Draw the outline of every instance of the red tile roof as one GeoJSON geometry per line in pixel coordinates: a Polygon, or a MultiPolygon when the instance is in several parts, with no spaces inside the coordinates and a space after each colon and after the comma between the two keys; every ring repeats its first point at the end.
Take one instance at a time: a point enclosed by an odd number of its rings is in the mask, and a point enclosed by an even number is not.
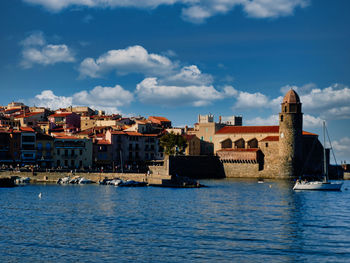
{"type": "Polygon", "coordinates": [[[149,116],[150,121],[152,118],[162,122],[170,122],[170,120],[166,119],[168,118],[157,116],[149,116]]]}
{"type": "Polygon", "coordinates": [[[61,113],[56,113],[49,116],[50,117],[65,117],[72,114],[72,112],[63,112],[61,113]]]}
{"type": "Polygon", "coordinates": [[[259,141],[263,141],[261,142],[266,141],[279,141],[279,136],[268,136],[259,141]]]}
{"type": "Polygon", "coordinates": [[[319,135],[317,134],[305,131],[304,130],[302,134],[304,135],[317,136],[319,135]]]}
{"type": "Polygon", "coordinates": [[[278,133],[279,131],[279,126],[226,126],[215,133],[217,134],[221,134],[240,133],[278,133]]]}
{"type": "Polygon", "coordinates": [[[109,145],[112,143],[110,141],[106,140],[98,140],[97,143],[99,145],[109,145]]]}
{"type": "Polygon", "coordinates": [[[28,127],[21,127],[20,129],[21,131],[30,132],[34,132],[34,130],[32,128],[28,127]]]}

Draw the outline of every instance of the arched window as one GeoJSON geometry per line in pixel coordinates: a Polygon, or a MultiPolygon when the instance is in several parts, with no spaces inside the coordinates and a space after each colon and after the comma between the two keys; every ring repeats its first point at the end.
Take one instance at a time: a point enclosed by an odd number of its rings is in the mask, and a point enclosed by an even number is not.
{"type": "Polygon", "coordinates": [[[248,148],[258,148],[258,140],[255,138],[252,139],[247,142],[248,146],[248,148]]]}
{"type": "Polygon", "coordinates": [[[232,143],[231,139],[227,138],[227,139],[221,142],[221,148],[224,149],[231,149],[232,147],[232,143]]]}
{"type": "Polygon", "coordinates": [[[234,148],[245,148],[245,141],[242,137],[241,139],[235,141],[234,144],[234,148]]]}

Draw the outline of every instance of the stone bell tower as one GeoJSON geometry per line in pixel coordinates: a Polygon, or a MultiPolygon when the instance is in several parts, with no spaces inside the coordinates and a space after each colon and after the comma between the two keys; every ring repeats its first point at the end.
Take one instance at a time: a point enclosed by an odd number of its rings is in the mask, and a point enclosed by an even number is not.
{"type": "Polygon", "coordinates": [[[279,114],[279,150],[280,164],[279,175],[282,177],[292,177],[299,176],[299,174],[303,165],[302,156],[302,129],[303,121],[302,104],[298,95],[292,88],[286,94],[281,104],[281,111],[279,114]]]}

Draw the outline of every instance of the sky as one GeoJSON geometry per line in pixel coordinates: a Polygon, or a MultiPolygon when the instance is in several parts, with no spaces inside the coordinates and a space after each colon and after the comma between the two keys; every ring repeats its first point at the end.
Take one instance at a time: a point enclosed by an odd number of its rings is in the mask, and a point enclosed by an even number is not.
{"type": "Polygon", "coordinates": [[[199,114],[214,114],[217,121],[220,116],[243,115],[243,125],[277,125],[281,100],[290,87],[297,91],[303,104],[304,130],[322,135],[322,121],[326,122],[338,163],[345,160],[350,163],[350,18],[350,0],[329,1],[325,0],[136,0],[1,0],[0,5],[0,105],[6,105],[12,101],[21,101],[28,105],[44,106],[52,108],[85,105],[112,113],[120,113],[124,116],[164,116],[170,119],[174,126],[194,125],[199,114]]]}

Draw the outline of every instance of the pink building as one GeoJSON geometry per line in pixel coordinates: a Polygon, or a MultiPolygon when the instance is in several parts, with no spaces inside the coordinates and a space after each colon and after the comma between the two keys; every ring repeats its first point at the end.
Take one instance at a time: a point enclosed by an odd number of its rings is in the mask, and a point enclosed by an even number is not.
{"type": "Polygon", "coordinates": [[[68,133],[76,132],[80,130],[80,115],[77,114],[73,112],[59,112],[49,116],[48,119],[50,123],[50,129],[56,129],[62,127],[65,132],[70,132],[68,133]]]}

